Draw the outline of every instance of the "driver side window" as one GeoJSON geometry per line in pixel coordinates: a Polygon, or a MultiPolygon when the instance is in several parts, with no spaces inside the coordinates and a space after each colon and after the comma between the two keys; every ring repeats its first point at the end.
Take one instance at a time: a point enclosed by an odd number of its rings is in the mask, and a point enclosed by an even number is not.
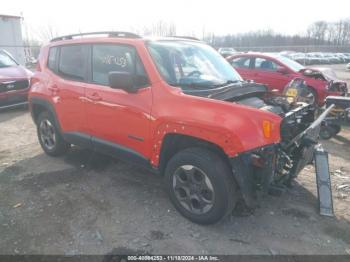
{"type": "Polygon", "coordinates": [[[94,83],[107,86],[109,83],[108,77],[109,73],[114,71],[121,72],[127,72],[133,74],[134,76],[135,85],[138,87],[143,87],[149,85],[149,81],[143,65],[134,48],[130,46],[123,45],[107,44],[99,44],[93,46],[92,55],[92,80],[94,83]]]}
{"type": "Polygon", "coordinates": [[[248,57],[237,57],[239,58],[235,58],[230,62],[233,67],[236,68],[244,68],[248,69],[250,67],[250,63],[251,59],[248,57]]]}

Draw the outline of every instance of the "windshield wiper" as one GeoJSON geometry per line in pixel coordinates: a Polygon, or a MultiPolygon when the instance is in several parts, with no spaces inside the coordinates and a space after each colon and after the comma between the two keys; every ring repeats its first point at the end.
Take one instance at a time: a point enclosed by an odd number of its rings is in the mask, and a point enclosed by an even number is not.
{"type": "Polygon", "coordinates": [[[194,83],[181,83],[175,84],[175,86],[182,87],[186,87],[195,89],[198,88],[209,88],[213,85],[204,84],[200,83],[196,83],[192,82],[194,83]]]}
{"type": "Polygon", "coordinates": [[[237,83],[242,81],[239,80],[229,80],[221,84],[215,85],[213,86],[216,87],[224,87],[229,85],[232,84],[237,83]]]}
{"type": "Polygon", "coordinates": [[[225,82],[220,84],[215,84],[209,83],[211,84],[205,83],[198,83],[194,82],[190,83],[180,83],[172,84],[173,86],[184,87],[195,89],[200,88],[211,89],[220,87],[224,87],[234,83],[241,82],[240,80],[229,80],[225,82]]]}

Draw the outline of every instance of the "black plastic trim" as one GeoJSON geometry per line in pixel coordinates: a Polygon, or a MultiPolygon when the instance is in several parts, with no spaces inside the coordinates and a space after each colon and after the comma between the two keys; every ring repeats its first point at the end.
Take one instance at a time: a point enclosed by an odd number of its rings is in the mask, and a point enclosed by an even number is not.
{"type": "Polygon", "coordinates": [[[36,97],[31,97],[29,100],[30,110],[33,121],[36,123],[36,118],[34,114],[33,105],[39,105],[47,109],[54,117],[55,123],[57,127],[61,130],[61,127],[58,120],[56,112],[53,105],[48,101],[44,99],[36,97]]]}
{"type": "Polygon", "coordinates": [[[120,31],[103,31],[99,32],[91,32],[75,34],[67,35],[54,38],[49,42],[54,42],[64,40],[71,40],[75,37],[79,37],[91,35],[99,35],[103,34],[104,35],[108,35],[108,37],[128,38],[142,38],[138,35],[130,32],[120,31]]]}
{"type": "Polygon", "coordinates": [[[143,156],[139,153],[127,147],[111,142],[82,133],[78,132],[64,132],[63,135],[64,139],[68,142],[82,147],[92,149],[97,152],[129,162],[148,169],[150,170],[154,170],[150,163],[148,159],[143,156]]]}
{"type": "Polygon", "coordinates": [[[131,149],[118,144],[113,143],[105,140],[94,137],[92,137],[93,148],[98,152],[112,156],[114,156],[117,158],[124,160],[124,159],[134,164],[148,168],[152,168],[151,167],[149,160],[137,152],[131,149]]]}
{"type": "Polygon", "coordinates": [[[80,146],[84,148],[93,148],[92,139],[93,138],[89,135],[78,132],[64,132],[63,134],[64,140],[72,144],[80,146]]]}

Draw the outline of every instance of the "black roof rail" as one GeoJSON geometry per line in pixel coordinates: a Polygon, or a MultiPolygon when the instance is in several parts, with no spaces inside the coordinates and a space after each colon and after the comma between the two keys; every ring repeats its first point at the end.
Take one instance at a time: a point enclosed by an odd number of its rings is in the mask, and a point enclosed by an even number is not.
{"type": "Polygon", "coordinates": [[[169,37],[175,38],[179,38],[192,40],[197,41],[201,41],[201,40],[195,37],[189,36],[171,36],[169,37]]]}
{"type": "Polygon", "coordinates": [[[63,40],[70,40],[74,38],[75,37],[90,35],[99,35],[103,34],[104,35],[108,35],[108,37],[114,37],[133,38],[140,38],[142,37],[138,35],[133,33],[120,31],[103,31],[101,32],[92,32],[75,34],[67,35],[59,37],[54,38],[49,42],[53,42],[63,40]]]}

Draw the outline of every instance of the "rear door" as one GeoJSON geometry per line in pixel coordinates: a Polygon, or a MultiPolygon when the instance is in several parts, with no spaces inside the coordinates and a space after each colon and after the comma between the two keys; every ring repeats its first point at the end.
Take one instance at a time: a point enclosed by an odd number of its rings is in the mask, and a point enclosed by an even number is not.
{"type": "Polygon", "coordinates": [[[229,61],[230,63],[242,77],[245,80],[256,80],[253,78],[252,69],[252,60],[250,57],[246,56],[239,56],[241,57],[236,57],[229,61]]]}
{"type": "Polygon", "coordinates": [[[85,95],[85,89],[87,78],[87,69],[88,47],[87,45],[65,45],[58,47],[51,47],[49,51],[48,68],[49,79],[47,84],[48,88],[51,93],[51,97],[55,105],[55,109],[63,132],[78,132],[82,133],[86,132],[86,117],[83,99],[85,95]]]}
{"type": "Polygon", "coordinates": [[[86,92],[87,117],[89,129],[89,133],[93,138],[96,148],[111,154],[131,157],[135,155],[140,156],[148,156],[150,148],[150,117],[152,102],[152,90],[145,70],[136,50],[133,46],[122,44],[94,44],[91,48],[91,71],[90,82],[87,87],[86,92]],[[113,89],[109,86],[108,77],[109,73],[114,71],[133,73],[135,85],[139,90],[135,93],[129,93],[121,89],[113,89]]]}

